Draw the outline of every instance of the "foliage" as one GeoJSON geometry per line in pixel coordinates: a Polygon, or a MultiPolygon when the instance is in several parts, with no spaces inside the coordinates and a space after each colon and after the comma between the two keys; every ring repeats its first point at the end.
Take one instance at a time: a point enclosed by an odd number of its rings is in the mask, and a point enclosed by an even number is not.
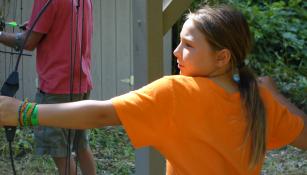
{"type": "Polygon", "coordinates": [[[276,80],[282,92],[307,113],[307,44],[306,46],[307,38],[307,2],[302,0],[291,0],[287,2],[281,1],[256,3],[250,0],[245,3],[240,2],[236,2],[237,5],[247,18],[251,28],[251,30],[255,39],[254,44],[254,49],[251,55],[248,63],[256,70],[259,75],[272,75],[276,80]]]}
{"type": "Polygon", "coordinates": [[[134,150],[131,145],[129,140],[123,128],[121,127],[108,127],[101,129],[95,129],[91,130],[90,135],[90,145],[93,149],[94,157],[96,157],[97,167],[98,174],[134,174],[135,169],[134,166],[134,150]]]}
{"type": "Polygon", "coordinates": [[[227,0],[194,0],[192,8],[196,8],[201,4],[213,4],[228,3],[238,8],[244,14],[248,21],[254,40],[254,48],[248,59],[247,64],[253,68],[259,76],[268,75],[273,77],[276,81],[282,93],[292,100],[295,104],[306,112],[307,112],[307,43],[307,2],[303,0],[227,0]]]}
{"type": "MultiPolygon", "coordinates": [[[[134,174],[135,169],[134,164],[134,151],[124,130],[122,127],[108,127],[101,129],[94,129],[90,130],[89,134],[90,142],[90,146],[93,152],[97,167],[97,174],[106,174],[110,175],[125,174],[134,174]]],[[[18,173],[27,174],[53,174],[57,171],[55,165],[52,160],[49,156],[38,156],[34,155],[33,140],[33,132],[29,129],[23,129],[22,131],[18,130],[13,146],[15,166],[18,173]]],[[[4,139],[0,139],[0,169],[3,175],[4,173],[11,174],[12,171],[9,157],[8,146],[4,139]]],[[[4,132],[0,129],[0,138],[4,138],[4,132]]]]}
{"type": "Polygon", "coordinates": [[[262,175],[282,174],[293,175],[306,175],[307,169],[307,153],[294,147],[289,146],[282,149],[272,151],[267,154],[266,155],[266,160],[263,168],[262,169],[262,175]]]}

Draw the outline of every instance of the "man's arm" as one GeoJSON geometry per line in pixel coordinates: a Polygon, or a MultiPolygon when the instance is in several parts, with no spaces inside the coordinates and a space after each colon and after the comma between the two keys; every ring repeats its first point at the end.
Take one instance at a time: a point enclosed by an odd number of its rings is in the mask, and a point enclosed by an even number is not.
{"type": "Polygon", "coordinates": [[[261,85],[265,87],[270,90],[270,91],[277,101],[286,107],[292,113],[302,118],[304,122],[304,127],[301,133],[291,144],[293,146],[303,149],[307,150],[307,117],[305,113],[293,104],[279,92],[274,81],[269,77],[260,77],[259,80],[260,85],[261,85]]]}
{"type": "MultiPolygon", "coordinates": [[[[1,32],[0,37],[0,43],[13,48],[20,48],[25,39],[28,32],[29,31],[23,31],[25,32],[17,33],[1,32]]],[[[36,32],[31,32],[26,44],[25,43],[24,49],[31,51],[33,51],[37,46],[41,40],[43,38],[44,34],[36,32]]]]}

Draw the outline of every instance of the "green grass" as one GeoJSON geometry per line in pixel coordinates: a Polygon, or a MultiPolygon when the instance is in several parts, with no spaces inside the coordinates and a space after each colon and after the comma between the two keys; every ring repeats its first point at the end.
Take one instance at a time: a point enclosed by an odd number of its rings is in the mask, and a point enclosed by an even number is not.
{"type": "Polygon", "coordinates": [[[306,175],[307,173],[307,152],[298,149],[290,146],[277,150],[275,150],[270,152],[267,154],[265,163],[262,172],[263,175],[306,175]]]}
{"type": "MultiPolygon", "coordinates": [[[[129,140],[122,127],[107,127],[102,129],[94,129],[89,133],[90,137],[90,145],[92,149],[97,165],[97,174],[112,175],[120,175],[133,174],[135,170],[134,165],[134,150],[130,144],[129,140]]],[[[56,174],[57,171],[55,165],[50,157],[46,156],[41,157],[33,155],[33,136],[32,131],[28,129],[21,130],[23,131],[18,130],[13,147],[15,154],[15,166],[18,174],[30,175],[43,174],[56,174]]],[[[3,130],[0,130],[0,174],[12,174],[11,166],[9,156],[8,144],[5,142],[5,138],[3,130]]]]}

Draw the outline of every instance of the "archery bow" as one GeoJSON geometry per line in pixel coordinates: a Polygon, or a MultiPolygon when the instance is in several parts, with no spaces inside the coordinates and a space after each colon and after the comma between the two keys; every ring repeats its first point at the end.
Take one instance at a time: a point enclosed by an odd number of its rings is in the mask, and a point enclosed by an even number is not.
{"type": "MultiPolygon", "coordinates": [[[[23,52],[23,50],[28,39],[36,24],[40,18],[42,14],[46,11],[47,8],[50,4],[52,0],[48,0],[48,1],[43,7],[36,17],[31,27],[28,31],[25,38],[22,43],[18,55],[17,60],[14,71],[12,72],[4,83],[1,89],[1,95],[12,97],[14,97],[17,92],[19,88],[19,77],[18,68],[23,52]]],[[[12,143],[14,139],[16,131],[16,127],[14,126],[5,126],[5,130],[7,141],[9,142],[10,152],[11,163],[12,165],[14,175],[16,175],[16,172],[13,159],[12,147],[12,143]]]]}
{"type": "MultiPolygon", "coordinates": [[[[71,20],[71,39],[70,43],[71,53],[71,57],[70,82],[70,101],[73,101],[74,81],[74,71],[76,60],[76,53],[77,41],[76,43],[78,36],[79,22],[80,0],[77,1],[76,10],[76,27],[74,49],[73,48],[72,36],[73,34],[73,21],[74,1],[71,2],[72,13],[71,20]]],[[[80,52],[79,73],[79,91],[80,99],[78,100],[81,100],[81,91],[82,71],[82,57],[83,51],[82,49],[83,45],[83,41],[84,21],[84,5],[85,7],[84,0],[82,2],[82,19],[81,30],[80,52]]],[[[71,149],[71,145],[70,140],[71,131],[69,128],[68,132],[68,136],[67,153],[66,159],[65,174],[67,173],[70,174],[70,168],[68,168],[70,164],[71,149]]],[[[76,164],[75,171],[77,175],[78,154],[78,149],[79,131],[77,130],[76,129],[75,134],[74,142],[76,154],[76,161],[75,166],[76,164]]]]}

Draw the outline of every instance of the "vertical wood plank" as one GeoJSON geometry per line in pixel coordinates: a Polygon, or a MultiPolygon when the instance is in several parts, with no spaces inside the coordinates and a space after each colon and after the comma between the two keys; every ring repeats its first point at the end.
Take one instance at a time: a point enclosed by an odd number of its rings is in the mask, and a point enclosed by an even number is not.
{"type": "Polygon", "coordinates": [[[164,45],[163,52],[163,69],[164,75],[170,75],[172,74],[171,70],[172,66],[171,62],[172,64],[172,30],[170,30],[164,35],[163,40],[163,47],[164,45]]]}
{"type": "Polygon", "coordinates": [[[102,0],[101,2],[102,4],[101,9],[102,17],[101,22],[102,24],[101,29],[102,27],[101,34],[101,39],[102,61],[101,69],[102,82],[101,87],[105,87],[102,90],[102,98],[104,99],[108,99],[115,96],[116,94],[116,67],[117,62],[116,59],[116,40],[114,39],[116,34],[115,32],[116,30],[115,5],[115,1],[113,0],[112,1],[108,0],[102,0]]]}
{"type": "Polygon", "coordinates": [[[116,93],[117,95],[122,94],[130,90],[131,90],[131,85],[129,81],[130,80],[132,59],[130,42],[131,42],[131,7],[131,0],[116,0],[116,50],[115,48],[117,64],[116,63],[117,78],[116,76],[117,82],[117,89],[116,93]]]}
{"type": "Polygon", "coordinates": [[[101,40],[102,36],[101,37],[102,25],[102,13],[101,0],[94,0],[93,3],[93,16],[94,24],[93,35],[92,56],[92,68],[93,86],[93,90],[91,94],[91,99],[102,99],[102,89],[104,88],[102,85],[102,58],[101,40]]]}
{"type": "MultiPolygon", "coordinates": [[[[139,88],[144,85],[156,79],[161,77],[163,74],[163,39],[162,16],[162,0],[133,0],[133,54],[133,58],[135,81],[135,88],[139,88]]],[[[146,175],[165,174],[164,167],[165,164],[160,154],[156,151],[149,147],[136,150],[136,175],[146,175]]]]}
{"type": "MultiPolygon", "coordinates": [[[[26,98],[24,97],[31,99],[29,100],[34,100],[36,91],[37,91],[36,83],[37,79],[36,68],[36,50],[32,52],[27,51],[23,51],[32,55],[32,57],[24,56],[21,58],[21,62],[19,66],[20,78],[20,89],[18,95],[20,99],[26,98]]],[[[20,12],[21,5],[21,1],[19,1],[18,6],[18,13],[17,17],[19,18],[17,21],[22,24],[25,21],[29,20],[31,14],[32,8],[33,0],[31,0],[26,2],[22,0],[22,15],[20,12]]]]}

